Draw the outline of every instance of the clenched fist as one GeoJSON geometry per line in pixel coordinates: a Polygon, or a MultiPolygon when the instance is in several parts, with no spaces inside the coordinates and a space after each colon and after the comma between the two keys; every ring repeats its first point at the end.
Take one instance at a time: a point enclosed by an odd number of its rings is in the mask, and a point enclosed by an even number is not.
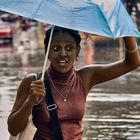
{"type": "Polygon", "coordinates": [[[37,81],[32,81],[30,85],[30,91],[29,98],[30,102],[33,102],[31,103],[36,104],[40,101],[41,101],[41,100],[45,95],[46,91],[45,90],[44,82],[41,80],[35,80],[37,81]]]}

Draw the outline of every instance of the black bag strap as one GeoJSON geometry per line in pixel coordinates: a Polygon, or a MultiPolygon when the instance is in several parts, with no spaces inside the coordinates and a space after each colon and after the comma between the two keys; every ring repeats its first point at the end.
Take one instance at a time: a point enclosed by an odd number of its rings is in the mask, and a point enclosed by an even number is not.
{"type": "Polygon", "coordinates": [[[49,78],[47,72],[45,74],[45,78],[43,79],[45,79],[44,83],[45,81],[46,93],[45,99],[47,104],[47,108],[49,112],[52,123],[54,133],[55,139],[56,140],[63,140],[63,137],[59,121],[57,113],[57,106],[54,102],[53,97],[51,91],[51,90],[49,82],[49,78]]]}

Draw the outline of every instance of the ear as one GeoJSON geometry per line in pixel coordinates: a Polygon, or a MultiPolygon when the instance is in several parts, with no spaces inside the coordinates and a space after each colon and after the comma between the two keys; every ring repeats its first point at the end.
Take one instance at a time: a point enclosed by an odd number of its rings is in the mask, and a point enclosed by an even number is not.
{"type": "Polygon", "coordinates": [[[79,54],[81,47],[79,44],[77,47],[76,58],[77,60],[77,58],[79,55],[79,54]]]}

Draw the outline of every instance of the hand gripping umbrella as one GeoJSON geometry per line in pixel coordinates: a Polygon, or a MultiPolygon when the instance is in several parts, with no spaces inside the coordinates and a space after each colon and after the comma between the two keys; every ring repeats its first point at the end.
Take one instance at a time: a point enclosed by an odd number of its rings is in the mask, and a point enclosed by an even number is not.
{"type": "Polygon", "coordinates": [[[137,29],[120,0],[35,0],[0,0],[0,10],[1,10],[16,14],[33,19],[46,23],[63,27],[67,28],[81,31],[104,36],[112,38],[115,38],[127,36],[131,36],[140,37],[140,34],[137,29]]]}

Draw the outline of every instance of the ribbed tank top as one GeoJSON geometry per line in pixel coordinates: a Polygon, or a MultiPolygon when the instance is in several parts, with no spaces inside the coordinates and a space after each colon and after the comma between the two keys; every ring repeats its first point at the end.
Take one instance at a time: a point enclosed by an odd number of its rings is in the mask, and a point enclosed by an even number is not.
{"type": "MultiPolygon", "coordinates": [[[[74,69],[73,68],[68,72],[63,74],[56,71],[51,66],[48,70],[49,74],[55,85],[58,90],[65,96],[65,95],[71,86],[72,87],[67,97],[67,101],[65,102],[61,95],[56,90],[50,80],[50,83],[51,89],[54,100],[58,107],[57,111],[60,124],[63,135],[64,140],[81,140],[82,138],[83,129],[82,124],[82,120],[84,115],[85,109],[86,99],[84,86],[79,76],[78,72],[74,69]]],[[[39,105],[34,106],[33,111],[33,122],[36,127],[37,127],[37,131],[33,140],[54,140],[53,132],[50,120],[50,116],[47,107],[46,102],[44,97],[43,99],[39,105]]]]}

